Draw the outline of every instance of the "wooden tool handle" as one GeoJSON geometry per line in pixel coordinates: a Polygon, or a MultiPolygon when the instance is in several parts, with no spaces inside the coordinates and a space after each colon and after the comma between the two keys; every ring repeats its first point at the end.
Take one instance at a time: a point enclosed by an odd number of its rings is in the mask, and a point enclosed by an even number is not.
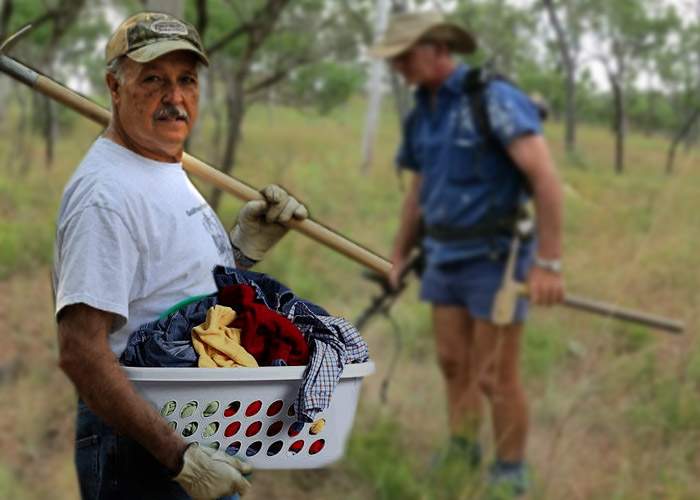
{"type": "MultiPolygon", "coordinates": [[[[103,126],[107,126],[111,117],[111,112],[103,108],[85,97],[34,71],[6,56],[0,54],[0,69],[42,93],[64,104],[75,111],[103,126]]],[[[392,266],[390,262],[365,248],[353,242],[323,225],[310,219],[301,221],[292,219],[287,225],[314,240],[346,256],[383,276],[388,276],[392,266]]],[[[221,172],[189,154],[185,153],[182,160],[183,168],[189,173],[243,201],[263,198],[256,189],[236,179],[221,172]]]]}

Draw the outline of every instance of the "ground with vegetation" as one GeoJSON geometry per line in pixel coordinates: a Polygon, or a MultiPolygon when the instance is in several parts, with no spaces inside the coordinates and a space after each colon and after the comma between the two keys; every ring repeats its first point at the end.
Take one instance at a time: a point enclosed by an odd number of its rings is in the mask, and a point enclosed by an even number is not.
{"type": "MultiPolygon", "coordinates": [[[[626,173],[618,176],[612,172],[612,137],[603,127],[581,127],[578,157],[563,156],[561,125],[555,122],[546,129],[566,185],[566,277],[569,291],[686,320],[687,334],[676,336],[560,309],[535,311],[528,326],[523,361],[532,414],[529,454],[534,480],[531,499],[691,499],[700,493],[700,351],[696,342],[700,305],[698,209],[700,205],[700,174],[697,150],[684,152],[673,177],[662,174],[668,138],[654,135],[631,134],[626,173]]],[[[39,139],[19,138],[11,108],[0,126],[0,324],[3,332],[0,367],[0,498],[78,498],[72,459],[72,434],[76,394],[56,365],[57,353],[49,276],[55,215],[63,185],[100,129],[81,120],[68,118],[58,143],[57,162],[46,169],[39,139]]],[[[401,335],[396,336],[390,323],[378,317],[365,331],[378,371],[366,380],[346,458],[331,468],[315,471],[255,472],[251,498],[303,498],[480,498],[480,482],[459,473],[429,474],[430,456],[446,439],[441,382],[434,358],[428,307],[417,302],[414,282],[393,311],[401,335]],[[381,397],[382,383],[389,380],[385,402],[381,397]],[[388,378],[393,357],[399,360],[388,378]]],[[[358,100],[324,117],[279,107],[253,107],[244,123],[242,147],[235,174],[256,187],[273,181],[288,188],[309,206],[313,217],[379,253],[387,254],[397,222],[402,186],[391,165],[397,135],[395,118],[387,111],[379,133],[374,165],[367,175],[361,175],[359,153],[363,107],[358,100]]],[[[362,277],[360,267],[293,233],[259,267],[336,314],[355,319],[376,289],[362,277]]],[[[209,123],[201,125],[190,150],[205,160],[216,161],[209,123]]],[[[219,211],[226,224],[231,223],[240,203],[228,198],[219,211]]]]}

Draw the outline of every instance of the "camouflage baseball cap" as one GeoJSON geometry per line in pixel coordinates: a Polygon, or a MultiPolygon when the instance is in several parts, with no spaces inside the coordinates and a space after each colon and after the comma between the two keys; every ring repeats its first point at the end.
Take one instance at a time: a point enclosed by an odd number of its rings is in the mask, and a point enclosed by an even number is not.
{"type": "Polygon", "coordinates": [[[105,52],[107,65],[116,58],[125,55],[136,62],[143,63],[151,61],[167,53],[178,50],[187,50],[195,53],[206,67],[209,64],[199,35],[196,30],[191,24],[164,13],[144,12],[132,16],[121,23],[108,41],[105,52]]]}

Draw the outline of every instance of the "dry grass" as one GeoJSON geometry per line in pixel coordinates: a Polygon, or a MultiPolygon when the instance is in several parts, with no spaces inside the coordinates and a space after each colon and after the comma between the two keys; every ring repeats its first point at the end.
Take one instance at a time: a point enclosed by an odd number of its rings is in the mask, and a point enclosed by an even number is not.
{"type": "MultiPolygon", "coordinates": [[[[700,437],[700,351],[696,344],[700,297],[697,249],[700,241],[696,212],[700,204],[700,175],[697,152],[680,158],[677,174],[668,179],[662,173],[666,142],[659,137],[631,136],[627,172],[621,177],[611,173],[612,141],[604,129],[581,127],[579,153],[585,167],[575,166],[562,155],[559,126],[553,124],[548,132],[567,187],[566,276],[571,291],[687,320],[688,332],[680,338],[561,310],[536,311],[529,325],[523,363],[531,398],[532,426],[528,453],[536,475],[531,499],[694,498],[700,490],[700,456],[695,445],[700,437]]],[[[56,347],[48,275],[52,223],[60,189],[98,129],[80,124],[60,141],[60,162],[49,172],[42,169],[39,145],[29,152],[35,165],[28,176],[19,178],[8,161],[9,140],[0,141],[0,187],[5,186],[0,212],[0,227],[9,233],[32,224],[40,244],[20,257],[15,253],[2,254],[10,276],[0,283],[0,323],[4,333],[0,361],[0,498],[77,498],[71,452],[74,393],[56,366],[56,347]]],[[[256,472],[251,498],[446,498],[450,496],[426,480],[428,458],[445,437],[444,396],[434,357],[427,308],[415,300],[415,287],[407,291],[394,311],[402,332],[402,349],[385,404],[379,398],[381,383],[396,349],[390,325],[378,318],[365,332],[379,371],[366,381],[352,445],[346,461],[325,471],[256,472]]],[[[356,103],[326,119],[287,110],[256,108],[247,119],[237,175],[258,187],[272,180],[286,186],[310,206],[314,217],[381,253],[387,253],[395,229],[401,194],[390,165],[396,138],[393,115],[384,116],[374,168],[368,177],[359,176],[359,130],[362,110],[356,103]]],[[[339,314],[354,318],[374,291],[354,265],[298,235],[290,235],[260,268],[339,314]]],[[[192,151],[214,161],[205,124],[192,151]]],[[[221,211],[224,222],[231,222],[239,204],[227,199],[221,211]]],[[[480,489],[466,482],[453,498],[474,498],[480,489]]],[[[12,123],[3,123],[4,137],[11,137],[12,123]]],[[[30,232],[13,241],[28,242],[30,232]]]]}

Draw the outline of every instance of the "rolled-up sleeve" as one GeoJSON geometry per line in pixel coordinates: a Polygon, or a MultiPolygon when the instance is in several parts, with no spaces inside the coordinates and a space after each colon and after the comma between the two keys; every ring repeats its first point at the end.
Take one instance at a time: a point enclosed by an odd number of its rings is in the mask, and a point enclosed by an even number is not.
{"type": "Polygon", "coordinates": [[[536,106],[526,94],[509,83],[501,81],[495,81],[490,85],[486,94],[487,100],[487,107],[492,131],[505,148],[517,138],[527,135],[542,133],[541,121],[536,106]]]}

